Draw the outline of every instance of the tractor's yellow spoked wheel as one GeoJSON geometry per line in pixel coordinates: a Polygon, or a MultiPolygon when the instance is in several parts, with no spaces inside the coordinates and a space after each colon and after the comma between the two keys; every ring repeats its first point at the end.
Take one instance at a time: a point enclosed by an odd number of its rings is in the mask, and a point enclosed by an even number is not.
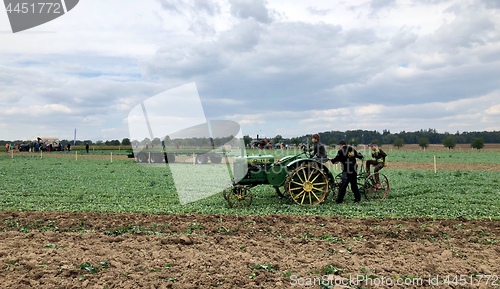
{"type": "Polygon", "coordinates": [[[328,194],[329,186],[328,178],[324,172],[314,164],[305,164],[292,171],[288,176],[285,185],[285,187],[294,202],[300,205],[305,205],[314,206],[324,202],[328,194]]]}
{"type": "Polygon", "coordinates": [[[236,185],[229,190],[225,191],[224,195],[230,207],[235,208],[241,208],[250,206],[250,205],[252,201],[252,197],[250,189],[244,186],[238,185],[236,185]]]}

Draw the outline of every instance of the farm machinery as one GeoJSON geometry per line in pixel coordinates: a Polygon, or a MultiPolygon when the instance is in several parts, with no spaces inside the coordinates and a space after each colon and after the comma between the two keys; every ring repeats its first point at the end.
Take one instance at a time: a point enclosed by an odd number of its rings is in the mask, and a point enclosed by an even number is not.
{"type": "MultiPolygon", "coordinates": [[[[305,148],[301,153],[291,156],[286,156],[275,162],[273,155],[266,155],[239,157],[234,160],[233,167],[232,184],[222,192],[230,207],[236,208],[250,206],[252,199],[251,188],[260,185],[270,185],[274,187],[277,195],[283,198],[288,196],[297,204],[305,206],[315,206],[324,202],[330,193],[333,197],[338,193],[342,180],[342,172],[334,176],[326,165],[315,159],[311,153],[305,148]]],[[[364,163],[362,163],[358,172],[358,185],[360,192],[368,201],[385,200],[390,189],[388,178],[384,174],[374,173],[367,175],[364,170],[364,163]]]]}
{"type": "Polygon", "coordinates": [[[275,162],[274,156],[270,155],[248,156],[235,158],[233,165],[233,182],[230,187],[224,190],[223,194],[230,207],[245,207],[251,205],[252,199],[251,188],[258,185],[269,185],[273,186],[280,197],[290,196],[293,201],[299,205],[314,206],[323,203],[326,199],[329,193],[334,191],[334,178],[330,171],[324,164],[313,158],[310,152],[305,149],[298,155],[286,156],[275,162]]]}

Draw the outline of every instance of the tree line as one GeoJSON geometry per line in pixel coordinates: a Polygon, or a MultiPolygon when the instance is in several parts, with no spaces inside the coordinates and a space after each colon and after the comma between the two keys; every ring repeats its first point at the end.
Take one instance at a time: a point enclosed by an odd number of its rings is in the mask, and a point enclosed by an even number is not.
{"type": "MultiPolygon", "coordinates": [[[[375,143],[379,145],[390,144],[399,148],[406,144],[418,144],[424,148],[431,144],[442,144],[450,149],[455,147],[458,144],[470,144],[474,148],[482,148],[485,143],[500,143],[500,131],[464,132],[457,132],[453,134],[447,132],[443,133],[438,133],[436,129],[421,130],[412,132],[402,131],[398,133],[391,133],[390,130],[384,130],[381,132],[374,130],[355,130],[318,132],[321,138],[321,142],[334,147],[340,140],[344,140],[351,145],[355,145],[375,143]]],[[[269,139],[273,144],[282,143],[295,145],[311,143],[312,132],[311,134],[304,135],[287,139],[279,135],[269,139]]],[[[250,143],[251,137],[245,135],[245,144],[250,143]]]]}
{"type": "MultiPolygon", "coordinates": [[[[449,148],[453,148],[457,144],[475,144],[479,146],[486,143],[500,143],[500,131],[464,132],[457,132],[453,134],[447,132],[443,133],[439,133],[434,129],[422,130],[411,132],[402,131],[397,133],[391,133],[388,129],[381,132],[373,130],[355,130],[318,132],[321,138],[321,142],[334,147],[342,139],[352,145],[375,143],[380,145],[389,144],[400,147],[406,144],[418,144],[422,147],[426,147],[430,144],[442,144],[449,148]]],[[[217,146],[223,145],[229,142],[236,144],[232,137],[211,139],[205,138],[195,138],[170,140],[168,136],[162,140],[159,138],[136,140],[131,140],[127,138],[103,141],[99,140],[95,142],[91,140],[61,140],[61,143],[69,143],[76,145],[119,146],[142,146],[147,145],[160,146],[164,144],[168,146],[174,145],[187,146],[208,146],[212,145],[217,146]]],[[[273,144],[279,144],[292,145],[307,144],[311,142],[312,133],[310,134],[288,138],[277,135],[271,138],[266,138],[273,144]]],[[[245,135],[243,138],[245,145],[249,145],[254,140],[263,139],[263,137],[245,135]]],[[[0,140],[0,145],[4,145],[7,143],[26,143],[20,140],[12,141],[0,140]]]]}
{"type": "MultiPolygon", "coordinates": [[[[343,139],[352,144],[363,144],[376,143],[381,145],[386,144],[393,144],[401,141],[405,144],[418,144],[423,140],[427,140],[429,144],[443,144],[444,141],[448,139],[453,139],[456,144],[470,144],[476,139],[482,139],[486,143],[500,143],[500,131],[465,132],[457,132],[453,134],[447,132],[443,133],[439,133],[434,129],[422,130],[411,132],[402,131],[398,133],[392,133],[388,130],[383,130],[381,133],[377,131],[359,130],[349,130],[344,132],[340,131],[332,131],[319,133],[321,137],[321,141],[326,144],[336,144],[339,140],[343,139]]],[[[310,139],[311,135],[300,136],[299,139],[310,139]]]]}

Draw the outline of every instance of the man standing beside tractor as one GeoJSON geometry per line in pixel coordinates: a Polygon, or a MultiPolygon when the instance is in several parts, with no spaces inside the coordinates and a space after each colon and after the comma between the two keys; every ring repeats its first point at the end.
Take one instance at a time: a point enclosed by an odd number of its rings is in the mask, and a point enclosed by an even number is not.
{"type": "Polygon", "coordinates": [[[332,159],[328,159],[333,163],[341,162],[342,166],[342,178],[341,185],[339,189],[339,193],[336,200],[338,204],[342,203],[346,192],[347,187],[350,183],[355,198],[354,202],[356,203],[360,202],[361,198],[357,182],[357,164],[356,159],[363,159],[363,155],[357,151],[351,146],[348,146],[345,140],[341,140],[338,144],[342,146],[338,151],[336,156],[332,159]]]}

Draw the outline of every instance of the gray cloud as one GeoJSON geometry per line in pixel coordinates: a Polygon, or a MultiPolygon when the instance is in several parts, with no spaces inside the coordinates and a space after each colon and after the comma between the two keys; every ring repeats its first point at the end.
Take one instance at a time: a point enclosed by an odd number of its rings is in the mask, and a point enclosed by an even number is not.
{"type": "Polygon", "coordinates": [[[384,8],[390,7],[395,5],[397,1],[393,0],[373,0],[371,1],[370,2],[370,7],[374,10],[378,10],[384,8]]]}
{"type": "Polygon", "coordinates": [[[194,11],[197,13],[205,13],[213,16],[220,13],[220,6],[218,2],[210,0],[201,1],[191,0],[192,1],[186,0],[157,0],[161,5],[161,7],[169,11],[182,14],[189,10],[190,11],[194,11]]]}
{"type": "Polygon", "coordinates": [[[231,6],[230,10],[232,15],[239,18],[243,19],[247,19],[252,18],[259,22],[264,23],[271,23],[272,19],[268,10],[266,7],[266,0],[228,0],[231,6]]]}

